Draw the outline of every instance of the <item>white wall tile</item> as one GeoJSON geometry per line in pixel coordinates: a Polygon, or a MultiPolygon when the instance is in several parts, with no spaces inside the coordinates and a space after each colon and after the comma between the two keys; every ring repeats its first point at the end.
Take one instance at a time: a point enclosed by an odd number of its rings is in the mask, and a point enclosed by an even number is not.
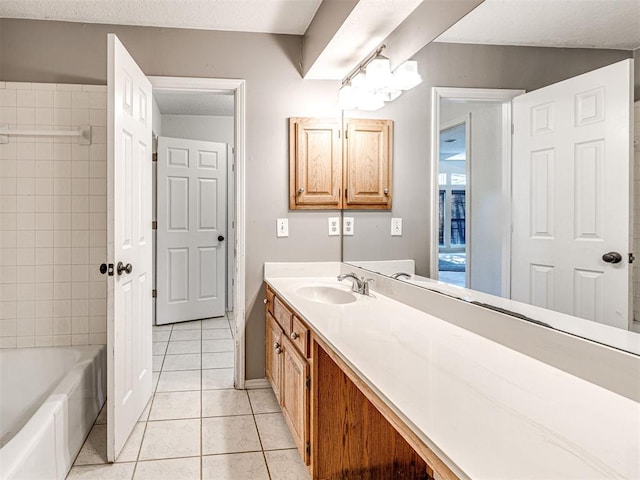
{"type": "Polygon", "coordinates": [[[82,345],[106,342],[106,279],[95,267],[106,258],[106,87],[57,84],[34,84],[22,82],[3,82],[0,91],[0,122],[36,129],[68,128],[88,124],[92,125],[92,142],[90,146],[79,145],[76,138],[42,136],[20,137],[0,146],[0,326],[0,347],[6,348],[60,345],[82,345]]]}

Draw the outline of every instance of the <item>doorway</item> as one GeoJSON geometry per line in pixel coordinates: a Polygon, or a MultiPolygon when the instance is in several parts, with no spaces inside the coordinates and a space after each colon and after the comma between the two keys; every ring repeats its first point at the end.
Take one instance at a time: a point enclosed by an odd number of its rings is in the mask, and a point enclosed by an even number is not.
{"type": "Polygon", "coordinates": [[[438,170],[438,182],[439,186],[438,195],[439,224],[438,233],[438,279],[445,282],[462,287],[468,287],[469,270],[467,263],[468,250],[470,207],[468,186],[470,163],[469,147],[470,119],[470,113],[462,118],[445,122],[440,127],[440,152],[438,170]]]}
{"type": "Polygon", "coordinates": [[[232,328],[234,340],[234,387],[243,390],[245,382],[244,374],[245,348],[244,328],[245,322],[244,277],[245,267],[244,207],[245,203],[244,194],[245,84],[243,80],[214,79],[175,77],[162,77],[150,76],[154,97],[162,100],[163,94],[176,101],[173,112],[184,114],[191,112],[191,116],[206,113],[222,113],[222,115],[208,115],[227,118],[203,119],[197,123],[184,122],[184,118],[167,118],[166,125],[154,125],[154,129],[174,135],[187,136],[197,136],[196,140],[214,139],[229,145],[227,157],[227,187],[226,251],[226,274],[227,292],[225,305],[232,328]],[[217,130],[219,136],[206,138],[213,129],[217,130]]]}

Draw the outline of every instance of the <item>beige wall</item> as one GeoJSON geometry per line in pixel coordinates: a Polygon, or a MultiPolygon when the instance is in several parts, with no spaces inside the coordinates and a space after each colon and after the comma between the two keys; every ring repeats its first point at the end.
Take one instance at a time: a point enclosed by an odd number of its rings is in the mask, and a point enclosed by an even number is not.
{"type": "Polygon", "coordinates": [[[327,218],[333,214],[326,212],[288,212],[288,141],[287,118],[291,116],[335,116],[339,82],[302,80],[298,71],[301,53],[301,38],[295,36],[80,24],[3,19],[0,23],[0,80],[104,84],[106,80],[106,33],[115,32],[147,75],[208,77],[246,79],[246,111],[246,173],[246,226],[247,254],[246,258],[247,356],[246,377],[251,379],[264,377],[264,326],[262,278],[264,261],[292,261],[296,260],[329,261],[341,260],[340,238],[327,236],[327,218]],[[288,216],[290,233],[289,238],[275,238],[275,219],[288,216]]]}

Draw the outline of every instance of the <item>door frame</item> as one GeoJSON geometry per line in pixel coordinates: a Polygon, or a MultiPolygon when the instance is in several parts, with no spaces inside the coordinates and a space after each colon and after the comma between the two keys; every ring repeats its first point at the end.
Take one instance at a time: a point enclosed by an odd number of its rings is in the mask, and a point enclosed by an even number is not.
{"type": "Polygon", "coordinates": [[[228,174],[235,169],[234,198],[229,200],[235,204],[234,220],[235,224],[235,235],[233,248],[235,249],[235,285],[233,285],[233,297],[235,325],[234,340],[234,385],[236,389],[245,389],[245,329],[246,319],[245,296],[246,249],[245,228],[245,197],[246,113],[246,82],[242,79],[200,78],[184,77],[148,76],[154,90],[166,90],[189,93],[193,92],[230,93],[234,94],[234,141],[235,157],[234,168],[228,168],[228,174]]]}
{"type": "MultiPolygon", "coordinates": [[[[502,103],[502,199],[504,204],[508,206],[511,196],[511,162],[512,152],[511,148],[512,118],[511,100],[517,96],[523,94],[525,90],[515,89],[460,88],[455,87],[432,87],[431,112],[431,203],[430,222],[431,234],[430,257],[430,275],[432,279],[438,280],[438,193],[439,189],[438,178],[440,119],[440,101],[449,99],[461,102],[479,102],[502,103]]],[[[510,261],[511,239],[511,221],[503,227],[502,238],[502,281],[501,293],[503,297],[510,298],[510,261]]],[[[509,207],[507,218],[511,219],[511,211],[509,207]]],[[[474,180],[470,178],[469,184],[474,180]]]]}

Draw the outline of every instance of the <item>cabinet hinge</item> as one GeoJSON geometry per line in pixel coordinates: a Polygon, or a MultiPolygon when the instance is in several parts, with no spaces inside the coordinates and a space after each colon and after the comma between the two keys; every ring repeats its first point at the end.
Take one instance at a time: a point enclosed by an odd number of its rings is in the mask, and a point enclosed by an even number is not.
{"type": "Polygon", "coordinates": [[[338,131],[338,137],[340,140],[341,136],[341,130],[338,129],[337,133],[338,131]]]}
{"type": "Polygon", "coordinates": [[[635,257],[633,253],[629,253],[628,256],[629,260],[629,264],[631,264],[635,261],[635,257]]]}
{"type": "Polygon", "coordinates": [[[157,230],[157,221],[152,221],[152,230],[157,230]]]}
{"type": "Polygon", "coordinates": [[[154,289],[152,291],[152,298],[157,298],[157,291],[158,290],[154,289]]]}
{"type": "Polygon", "coordinates": [[[305,385],[307,389],[310,389],[311,385],[311,380],[310,376],[307,376],[306,378],[305,385]]]}
{"type": "Polygon", "coordinates": [[[345,130],[344,133],[344,138],[347,139],[348,139],[348,130],[345,130]]]}
{"type": "Polygon", "coordinates": [[[310,455],[311,453],[311,449],[310,442],[306,442],[305,445],[305,450],[307,455],[310,455]]]}
{"type": "Polygon", "coordinates": [[[158,155],[157,153],[153,153],[152,156],[152,160],[153,162],[157,162],[158,160],[158,155]]]}

